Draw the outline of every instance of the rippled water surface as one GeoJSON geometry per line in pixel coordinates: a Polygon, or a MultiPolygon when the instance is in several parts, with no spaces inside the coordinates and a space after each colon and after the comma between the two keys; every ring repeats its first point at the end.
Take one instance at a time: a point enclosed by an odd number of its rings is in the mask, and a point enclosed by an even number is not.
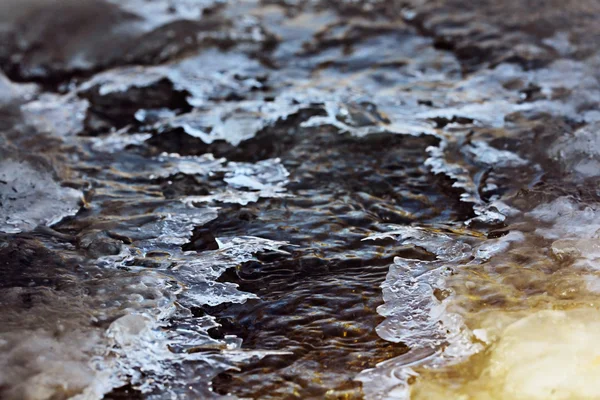
{"type": "Polygon", "coordinates": [[[592,0],[576,2],[507,0],[466,3],[460,0],[358,1],[81,0],[0,2],[0,398],[9,400],[254,398],[259,399],[370,399],[577,400],[600,398],[600,272],[600,197],[597,187],[600,168],[599,2],[592,0]]]}

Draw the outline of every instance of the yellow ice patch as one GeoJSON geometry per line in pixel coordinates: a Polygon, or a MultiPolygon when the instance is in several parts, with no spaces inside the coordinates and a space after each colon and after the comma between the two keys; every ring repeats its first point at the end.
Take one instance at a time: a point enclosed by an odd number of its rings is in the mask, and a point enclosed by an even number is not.
{"type": "Polygon", "coordinates": [[[486,351],[461,364],[435,371],[424,369],[411,390],[411,399],[444,400],[583,400],[600,399],[600,311],[592,307],[562,311],[556,310],[539,311],[510,323],[497,334],[490,335],[497,338],[486,351]]]}

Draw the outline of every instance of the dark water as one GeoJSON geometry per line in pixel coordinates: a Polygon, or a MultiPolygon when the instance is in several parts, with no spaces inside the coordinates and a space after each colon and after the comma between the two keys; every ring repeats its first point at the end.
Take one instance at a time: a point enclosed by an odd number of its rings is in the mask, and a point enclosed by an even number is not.
{"type": "Polygon", "coordinates": [[[0,2],[0,206],[0,399],[185,399],[192,398],[321,399],[589,399],[600,391],[598,334],[599,250],[600,87],[596,0],[567,4],[548,0],[465,3],[461,1],[302,1],[296,2],[187,0],[67,1],[0,2]]]}

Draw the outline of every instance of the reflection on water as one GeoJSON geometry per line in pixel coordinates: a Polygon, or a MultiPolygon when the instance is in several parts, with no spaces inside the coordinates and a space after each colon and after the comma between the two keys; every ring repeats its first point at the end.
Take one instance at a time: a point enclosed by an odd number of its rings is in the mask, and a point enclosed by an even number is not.
{"type": "Polygon", "coordinates": [[[598,391],[597,327],[599,198],[597,191],[600,86],[597,72],[600,61],[591,43],[597,28],[588,20],[597,7],[587,0],[571,8],[545,0],[532,23],[520,0],[507,0],[502,8],[484,0],[467,16],[460,1],[356,1],[264,2],[93,0],[59,3],[29,0],[15,12],[10,1],[0,7],[0,133],[0,305],[0,397],[10,399],[199,398],[589,399],[598,391]]]}

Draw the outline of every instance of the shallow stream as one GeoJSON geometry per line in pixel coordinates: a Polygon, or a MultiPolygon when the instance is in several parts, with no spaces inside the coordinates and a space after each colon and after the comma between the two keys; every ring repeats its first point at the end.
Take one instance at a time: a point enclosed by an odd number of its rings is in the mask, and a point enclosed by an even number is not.
{"type": "Polygon", "coordinates": [[[6,0],[0,3],[0,286],[0,398],[8,400],[113,399],[356,399],[567,400],[600,399],[600,191],[600,70],[598,1],[584,0],[574,5],[552,0],[463,3],[457,0],[361,1],[78,0],[6,0]]]}

